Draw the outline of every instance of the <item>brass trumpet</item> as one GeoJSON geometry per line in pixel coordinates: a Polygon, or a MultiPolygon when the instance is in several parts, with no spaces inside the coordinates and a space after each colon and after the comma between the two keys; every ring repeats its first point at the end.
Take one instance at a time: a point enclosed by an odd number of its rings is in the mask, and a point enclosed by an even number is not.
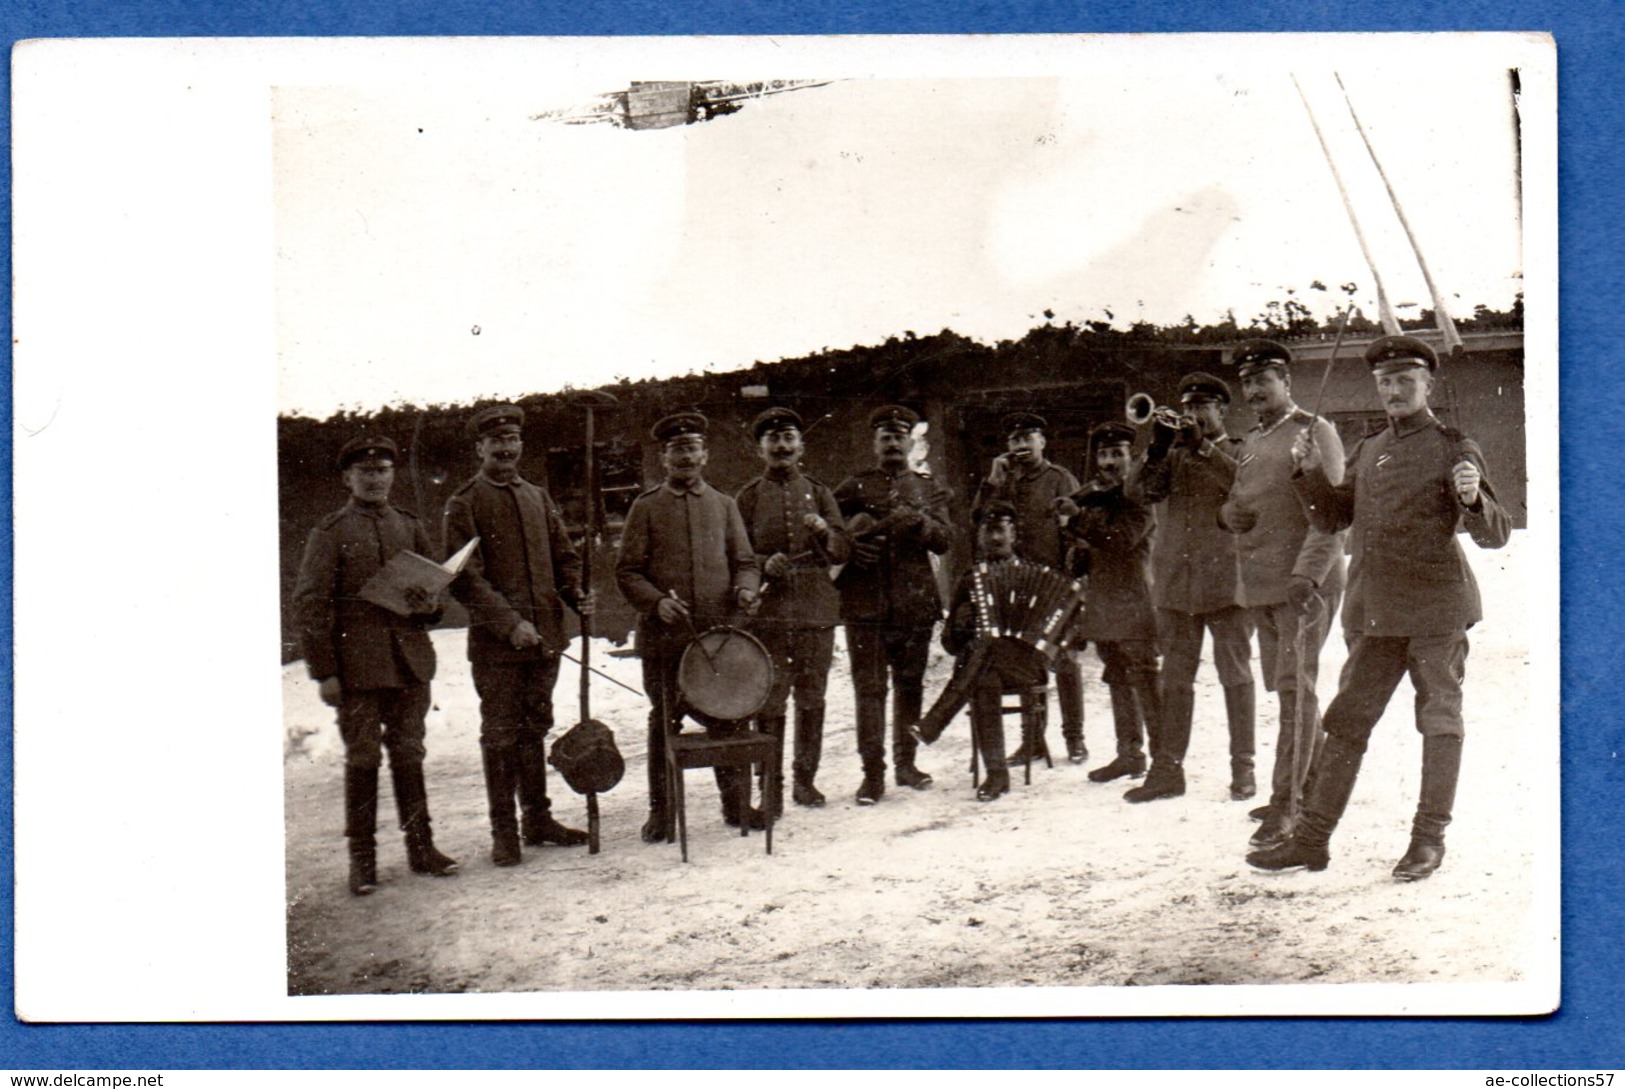
{"type": "Polygon", "coordinates": [[[1158,406],[1148,393],[1138,392],[1129,397],[1125,407],[1125,417],[1127,422],[1137,427],[1156,421],[1166,427],[1178,429],[1190,417],[1178,410],[1167,406],[1158,406]]]}

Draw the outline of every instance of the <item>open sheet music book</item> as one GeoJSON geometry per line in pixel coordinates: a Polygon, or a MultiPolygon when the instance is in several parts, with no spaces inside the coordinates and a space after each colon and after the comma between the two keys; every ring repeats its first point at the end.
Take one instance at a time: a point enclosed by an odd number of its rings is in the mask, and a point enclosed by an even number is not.
{"type": "Polygon", "coordinates": [[[409,615],[412,611],[405,596],[408,587],[419,587],[431,595],[438,595],[463,569],[480,539],[476,536],[442,564],[409,550],[403,550],[394,555],[359,591],[362,598],[402,616],[409,615]]]}

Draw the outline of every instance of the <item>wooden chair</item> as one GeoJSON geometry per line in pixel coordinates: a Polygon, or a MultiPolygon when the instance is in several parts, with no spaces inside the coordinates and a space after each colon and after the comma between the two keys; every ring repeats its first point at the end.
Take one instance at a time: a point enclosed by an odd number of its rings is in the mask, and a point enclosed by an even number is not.
{"type": "Polygon", "coordinates": [[[753,771],[761,775],[766,786],[762,805],[765,821],[766,854],[771,855],[773,827],[778,791],[775,774],[780,760],[780,740],[772,735],[742,727],[730,733],[713,736],[703,732],[681,732],[668,724],[665,757],[670,805],[667,827],[667,842],[680,842],[682,861],[687,862],[685,771],[697,768],[736,768],[736,789],[741,836],[749,835],[749,818],[753,771]]]}
{"type": "MultiPolygon", "coordinates": [[[[1027,759],[1024,763],[1024,785],[1031,785],[1032,756],[1035,749],[1042,745],[1047,727],[1048,683],[1004,692],[1001,702],[1001,714],[1007,717],[1013,714],[1020,716],[1022,742],[1027,759]]],[[[980,752],[976,737],[976,731],[971,729],[972,745],[971,772],[973,786],[980,778],[980,752]]],[[[1045,748],[1043,757],[1047,766],[1053,768],[1053,761],[1045,748]]]]}

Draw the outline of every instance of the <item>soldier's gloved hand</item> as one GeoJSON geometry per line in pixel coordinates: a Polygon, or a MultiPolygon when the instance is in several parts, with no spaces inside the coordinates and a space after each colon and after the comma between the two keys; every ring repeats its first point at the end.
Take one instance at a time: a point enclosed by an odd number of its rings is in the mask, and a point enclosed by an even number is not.
{"type": "Polygon", "coordinates": [[[826,535],[830,530],[830,525],[823,517],[816,513],[808,512],[803,519],[803,526],[814,534],[826,535]]]}
{"type": "Polygon", "coordinates": [[[1054,510],[1058,519],[1068,520],[1075,517],[1081,509],[1077,503],[1070,497],[1063,496],[1058,498],[1054,502],[1054,510]]]}
{"type": "Polygon", "coordinates": [[[851,546],[851,561],[861,567],[871,567],[878,563],[880,558],[882,549],[880,544],[873,541],[854,541],[851,546]]]}
{"type": "Polygon", "coordinates": [[[673,626],[678,624],[690,614],[684,603],[676,597],[668,596],[661,599],[656,606],[656,611],[658,618],[662,623],[673,626]]]}
{"type": "Polygon", "coordinates": [[[781,552],[775,552],[766,559],[763,565],[763,572],[767,578],[775,580],[782,580],[788,573],[790,569],[789,557],[781,552]]]}
{"type": "Polygon", "coordinates": [[[409,585],[403,588],[403,595],[411,613],[415,615],[430,615],[438,611],[438,604],[437,595],[420,586],[414,585],[409,585]]]}
{"type": "Polygon", "coordinates": [[[1201,427],[1194,417],[1186,416],[1181,419],[1178,442],[1181,447],[1194,450],[1201,447],[1204,437],[1201,427]]]}
{"type": "Polygon", "coordinates": [[[596,591],[590,591],[584,595],[578,598],[575,608],[580,617],[590,617],[595,613],[597,601],[596,591]]]}
{"type": "Polygon", "coordinates": [[[514,628],[509,637],[510,645],[516,649],[527,649],[540,645],[541,641],[539,634],[533,624],[529,621],[521,620],[514,628]]]}
{"type": "Polygon", "coordinates": [[[1454,466],[1452,472],[1452,483],[1459,501],[1464,507],[1475,508],[1479,502],[1482,476],[1479,470],[1471,461],[1463,460],[1454,466]]]}
{"type": "Polygon", "coordinates": [[[760,594],[755,590],[742,587],[736,591],[736,600],[740,609],[748,616],[755,616],[759,609],[761,604],[760,594]]]}
{"type": "Polygon", "coordinates": [[[335,708],[339,706],[343,696],[342,683],[337,675],[321,680],[319,687],[319,695],[324,704],[335,708]]]}
{"type": "Polygon", "coordinates": [[[1298,575],[1292,575],[1287,588],[1287,599],[1289,604],[1300,613],[1307,613],[1315,604],[1317,599],[1315,583],[1306,576],[1298,575]]]}
{"type": "Polygon", "coordinates": [[[1165,457],[1180,433],[1179,429],[1164,422],[1160,417],[1155,417],[1152,424],[1152,436],[1147,452],[1149,457],[1156,459],[1165,457]]]}
{"type": "Polygon", "coordinates": [[[911,510],[900,514],[894,524],[896,533],[913,533],[918,531],[925,523],[924,515],[917,511],[911,510]]]}

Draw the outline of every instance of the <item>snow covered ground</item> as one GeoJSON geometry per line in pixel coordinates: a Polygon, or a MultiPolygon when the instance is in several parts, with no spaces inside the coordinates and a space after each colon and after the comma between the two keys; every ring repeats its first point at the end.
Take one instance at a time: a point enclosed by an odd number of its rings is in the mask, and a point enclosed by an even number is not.
{"type": "MultiPolygon", "coordinates": [[[[295,995],[789,988],[1112,987],[1178,984],[1478,984],[1526,981],[1555,959],[1555,933],[1537,924],[1538,858],[1555,823],[1556,793],[1530,788],[1530,770],[1556,767],[1557,706],[1532,708],[1523,564],[1538,563],[1518,534],[1503,552],[1470,551],[1489,619],[1473,631],[1466,689],[1468,736],[1456,816],[1443,869],[1424,883],[1396,884],[1388,872],[1405,848],[1417,791],[1420,748],[1405,682],[1378,728],[1326,873],[1263,875],[1244,865],[1252,804],[1230,801],[1222,693],[1208,663],[1200,674],[1185,797],[1132,807],[1120,798],[1128,783],[1089,784],[1084,771],[1111,756],[1110,709],[1092,652],[1086,657],[1088,765],[1035,766],[1032,783],[989,805],[974,800],[965,717],[918,760],[937,782],[923,793],[889,787],[880,806],[859,809],[852,799],[860,777],[844,648],[838,647],[820,785],[831,801],[820,811],[789,806],[767,857],[760,834],[744,839],[721,823],[710,773],[690,773],[690,865],[680,863],[676,846],[642,844],[638,833],[646,811],[643,699],[602,680],[593,684],[593,716],[613,726],[629,767],[623,783],[602,798],[603,850],[530,848],[519,868],[492,867],[479,751],[477,706],[459,630],[435,633],[440,660],[428,730],[428,781],[438,846],[462,862],[462,873],[444,880],[408,872],[386,783],[380,807],[380,890],[365,899],[348,895],[342,813],[342,750],[331,715],[298,661],[284,669],[289,991],[295,995]]],[[[1260,691],[1259,778],[1267,782],[1275,730],[1274,700],[1260,691]]],[[[578,719],[576,668],[566,661],[556,688],[560,730],[578,719]]],[[[1339,629],[1328,642],[1321,671],[1321,698],[1329,702],[1345,652],[1339,629]]],[[[551,776],[556,816],[585,827],[585,802],[551,776]]],[[[593,662],[638,688],[638,661],[610,657],[605,643],[593,662]]],[[[943,682],[950,663],[938,650],[928,675],[928,702],[943,682]]]]}

